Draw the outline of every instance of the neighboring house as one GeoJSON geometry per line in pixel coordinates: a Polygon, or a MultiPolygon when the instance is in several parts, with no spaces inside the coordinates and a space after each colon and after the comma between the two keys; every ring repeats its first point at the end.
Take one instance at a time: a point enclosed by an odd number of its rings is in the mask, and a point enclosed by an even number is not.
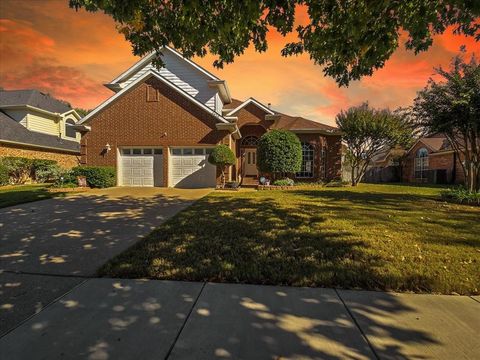
{"type": "Polygon", "coordinates": [[[258,140],[264,133],[273,129],[287,129],[297,134],[302,142],[303,160],[301,171],[294,177],[307,181],[336,179],[340,177],[341,165],[341,139],[337,129],[317,122],[276,112],[253,98],[243,101],[232,99],[226,83],[169,47],[163,50],[162,60],[166,66],[158,70],[151,64],[154,54],[147,56],[106,85],[116,93],[83,118],[77,127],[82,133],[81,147],[82,151],[82,163],[88,165],[108,165],[117,167],[118,185],[135,186],[204,187],[216,186],[219,175],[216,168],[207,161],[211,149],[218,144],[227,144],[236,154],[237,162],[228,175],[231,180],[240,180],[243,176],[246,181],[255,182],[258,177],[256,150],[258,140]]]}
{"type": "Polygon", "coordinates": [[[465,177],[460,158],[457,153],[453,150],[447,138],[442,134],[436,134],[431,136],[418,139],[414,145],[407,151],[403,166],[403,179],[405,182],[447,184],[452,183],[459,184],[464,183],[465,177]]]}
{"type": "Polygon", "coordinates": [[[402,166],[403,158],[406,154],[406,150],[399,148],[385,148],[373,157],[363,178],[363,182],[379,183],[386,182],[400,182],[402,179],[402,166]]]}
{"type": "Polygon", "coordinates": [[[36,90],[0,90],[0,156],[18,156],[22,157],[55,160],[63,167],[71,167],[79,164],[80,146],[79,148],[80,134],[76,132],[75,125],[81,117],[69,105],[36,90]]]}

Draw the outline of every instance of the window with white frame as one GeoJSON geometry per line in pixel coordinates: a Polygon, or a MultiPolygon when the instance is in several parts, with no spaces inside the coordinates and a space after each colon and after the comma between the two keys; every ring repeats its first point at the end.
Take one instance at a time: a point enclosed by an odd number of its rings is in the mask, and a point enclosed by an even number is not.
{"type": "Polygon", "coordinates": [[[425,148],[421,148],[416,152],[415,163],[415,178],[420,179],[422,179],[426,178],[426,170],[427,172],[429,166],[428,155],[428,150],[425,148]]]}
{"type": "Polygon", "coordinates": [[[67,119],[65,122],[65,136],[71,138],[76,138],[76,131],[74,127],[75,123],[72,119],[67,119]]]}
{"type": "Polygon", "coordinates": [[[241,145],[244,146],[257,146],[258,144],[258,138],[254,136],[247,136],[243,138],[242,137],[241,145]]]}
{"type": "Polygon", "coordinates": [[[302,161],[301,170],[296,175],[297,178],[312,178],[314,174],[314,147],[312,144],[308,143],[302,143],[302,161]]]}

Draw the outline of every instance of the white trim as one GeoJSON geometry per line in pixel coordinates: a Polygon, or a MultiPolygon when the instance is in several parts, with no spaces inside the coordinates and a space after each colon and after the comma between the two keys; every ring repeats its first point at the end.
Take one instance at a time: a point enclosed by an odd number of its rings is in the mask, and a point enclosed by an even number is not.
{"type": "Polygon", "coordinates": [[[208,86],[212,88],[216,88],[218,91],[219,96],[223,103],[224,104],[229,104],[233,101],[232,100],[229,89],[225,80],[212,80],[208,81],[208,86]]]}
{"type": "MultiPolygon", "coordinates": [[[[119,85],[118,83],[126,80],[125,78],[130,76],[149,63],[157,56],[157,52],[152,52],[141,59],[117,77],[108,83],[104,85],[108,88],[114,91],[118,90],[119,85]]],[[[179,57],[211,79],[211,80],[220,81],[220,79],[203,68],[187,58],[186,58],[180,53],[174,49],[168,46],[164,46],[161,50],[168,50],[173,54],[179,57]]]]}
{"type": "Polygon", "coordinates": [[[77,113],[75,109],[72,109],[66,112],[61,114],[64,117],[70,114],[73,114],[77,119],[77,121],[81,119],[81,116],[77,113]]]}
{"type": "Polygon", "coordinates": [[[435,150],[429,145],[424,142],[423,143],[423,138],[421,138],[417,140],[411,147],[407,152],[408,155],[415,147],[420,141],[422,144],[433,152],[435,152],[435,150]]]}
{"type": "Polygon", "coordinates": [[[226,116],[229,116],[237,112],[244,107],[250,103],[256,104],[255,105],[271,115],[275,115],[275,113],[270,109],[253,98],[251,97],[245,101],[236,108],[230,111],[226,116]]]}
{"type": "Polygon", "coordinates": [[[78,125],[84,124],[86,122],[94,115],[123,95],[129,90],[136,85],[140,83],[150,77],[153,76],[168,86],[176,91],[180,94],[194,103],[198,106],[206,111],[212,115],[218,120],[226,124],[230,124],[230,122],[210,108],[205,105],[180,88],[173,84],[169,81],[153,70],[149,70],[143,75],[138,78],[134,81],[129,84],[124,88],[120,91],[105,101],[79,121],[78,125]]]}
{"type": "Polygon", "coordinates": [[[0,106],[1,109],[26,109],[38,112],[44,114],[52,116],[58,118],[62,118],[62,114],[53,112],[39,108],[29,105],[27,105],[23,104],[25,105],[6,105],[0,106]]]}

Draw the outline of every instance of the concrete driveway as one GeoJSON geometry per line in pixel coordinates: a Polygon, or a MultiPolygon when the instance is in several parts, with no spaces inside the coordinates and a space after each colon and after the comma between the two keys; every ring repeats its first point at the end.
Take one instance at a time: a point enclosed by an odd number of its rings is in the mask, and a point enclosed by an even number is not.
{"type": "Polygon", "coordinates": [[[102,190],[92,190],[87,193],[29,203],[0,210],[0,333],[7,330],[22,320],[39,310],[43,306],[83,281],[83,277],[91,277],[101,265],[133,244],[163,222],[201,197],[209,193],[211,189],[123,188],[113,188],[102,190]]]}

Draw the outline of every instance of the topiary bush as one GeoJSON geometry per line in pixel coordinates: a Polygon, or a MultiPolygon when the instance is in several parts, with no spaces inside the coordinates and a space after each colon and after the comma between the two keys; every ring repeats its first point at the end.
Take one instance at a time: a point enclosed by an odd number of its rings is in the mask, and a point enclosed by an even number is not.
{"type": "Polygon", "coordinates": [[[88,186],[92,188],[102,188],[111,187],[116,185],[116,171],[114,167],[100,166],[80,166],[72,168],[71,175],[75,178],[78,176],[85,176],[88,186]]]}
{"type": "Polygon", "coordinates": [[[300,172],[302,161],[302,149],[300,140],[294,133],[284,130],[273,130],[266,133],[259,139],[257,150],[257,166],[261,172],[273,174],[274,179],[280,174],[283,178],[286,174],[300,172]]]}
{"type": "Polygon", "coordinates": [[[235,156],[232,150],[226,145],[222,145],[218,145],[213,149],[208,158],[208,162],[220,168],[222,177],[222,187],[225,187],[225,170],[227,166],[235,165],[236,160],[235,156]]]}
{"type": "Polygon", "coordinates": [[[9,176],[9,171],[7,167],[0,162],[0,186],[8,185],[10,177],[9,176]]]}

